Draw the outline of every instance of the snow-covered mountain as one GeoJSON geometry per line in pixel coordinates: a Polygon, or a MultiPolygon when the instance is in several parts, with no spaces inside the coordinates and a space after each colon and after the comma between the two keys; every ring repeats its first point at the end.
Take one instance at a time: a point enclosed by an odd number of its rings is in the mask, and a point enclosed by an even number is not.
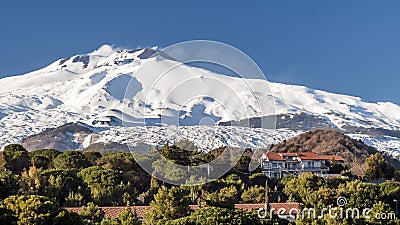
{"type": "Polygon", "coordinates": [[[263,147],[265,132],[270,132],[270,136],[279,136],[276,141],[316,127],[328,127],[340,129],[377,147],[381,150],[395,153],[400,145],[400,106],[389,102],[370,103],[356,97],[330,93],[299,86],[276,83],[269,83],[271,93],[261,92],[266,80],[246,79],[219,74],[199,68],[182,65],[166,57],[149,57],[158,51],[155,47],[135,50],[119,49],[105,45],[91,53],[58,60],[46,67],[27,74],[0,79],[0,145],[21,141],[26,137],[40,132],[47,128],[60,126],[69,122],[80,122],[98,128],[95,135],[86,134],[79,143],[83,147],[99,141],[138,142],[152,144],[147,139],[162,139],[179,138],[164,130],[160,125],[170,124],[171,119],[179,119],[180,130],[195,142],[208,148],[226,144],[242,145],[263,147]],[[192,126],[197,125],[224,124],[251,118],[256,122],[257,118],[270,117],[271,111],[260,111],[254,97],[259,98],[273,95],[279,131],[268,131],[258,128],[250,128],[251,132],[243,132],[243,128],[227,127],[192,126]],[[202,97],[181,98],[186,88],[177,88],[177,84],[191,79],[185,87],[201,90],[202,97]],[[130,132],[137,134],[134,140],[122,135],[122,125],[130,124],[130,132]],[[156,73],[172,67],[176,68],[169,72],[168,76],[154,83],[156,73]],[[229,86],[235,92],[221,91],[218,85],[222,83],[229,86]],[[150,71],[136,73],[145,62],[150,71]],[[242,106],[236,104],[234,95],[239,95],[242,106]],[[251,84],[252,90],[248,89],[245,84],[251,84]],[[226,134],[223,138],[216,130],[226,134]],[[202,131],[206,134],[195,135],[202,131]],[[146,125],[156,127],[142,127],[146,125]]]}

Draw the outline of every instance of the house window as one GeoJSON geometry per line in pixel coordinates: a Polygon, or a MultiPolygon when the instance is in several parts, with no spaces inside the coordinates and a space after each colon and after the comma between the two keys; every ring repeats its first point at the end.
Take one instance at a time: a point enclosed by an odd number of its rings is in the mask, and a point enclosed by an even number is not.
{"type": "Polygon", "coordinates": [[[273,168],[277,168],[278,163],[277,165],[277,163],[273,163],[273,168]]]}

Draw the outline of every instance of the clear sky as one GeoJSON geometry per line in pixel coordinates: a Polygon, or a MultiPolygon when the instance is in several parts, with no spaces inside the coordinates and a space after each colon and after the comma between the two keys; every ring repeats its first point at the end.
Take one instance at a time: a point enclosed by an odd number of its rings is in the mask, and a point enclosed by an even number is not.
{"type": "Polygon", "coordinates": [[[313,88],[359,96],[368,101],[389,101],[400,103],[400,1],[392,0],[338,0],[332,1],[310,0],[239,1],[191,1],[74,1],[25,1],[16,0],[0,2],[0,77],[25,73],[42,67],[59,58],[92,51],[103,44],[113,44],[117,46],[130,48],[154,46],[164,47],[182,41],[198,39],[216,40],[230,44],[240,49],[252,57],[266,74],[268,80],[286,83],[305,85],[313,88]]]}

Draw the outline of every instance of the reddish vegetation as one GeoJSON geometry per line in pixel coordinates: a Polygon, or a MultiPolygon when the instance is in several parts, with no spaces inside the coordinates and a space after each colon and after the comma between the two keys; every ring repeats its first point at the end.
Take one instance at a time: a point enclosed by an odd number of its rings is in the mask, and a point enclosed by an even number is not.
{"type": "Polygon", "coordinates": [[[346,164],[350,166],[351,170],[358,170],[357,168],[361,165],[369,155],[375,153],[376,149],[365,144],[361,141],[355,140],[344,134],[338,131],[329,129],[324,130],[319,129],[301,134],[295,137],[272,146],[271,151],[278,152],[290,152],[311,151],[321,155],[337,155],[343,157],[345,160],[346,164]]]}

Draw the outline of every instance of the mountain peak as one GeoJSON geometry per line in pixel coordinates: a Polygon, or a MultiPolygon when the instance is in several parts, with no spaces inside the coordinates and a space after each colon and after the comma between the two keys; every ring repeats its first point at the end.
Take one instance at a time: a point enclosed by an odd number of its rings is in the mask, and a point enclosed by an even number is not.
{"type": "Polygon", "coordinates": [[[106,57],[110,56],[110,55],[116,51],[116,49],[111,45],[105,44],[101,46],[97,49],[88,55],[94,55],[106,57]]]}
{"type": "Polygon", "coordinates": [[[157,47],[132,50],[108,45],[103,45],[91,53],[78,55],[58,60],[45,68],[23,75],[0,79],[0,133],[4,134],[0,139],[0,145],[9,142],[18,142],[21,138],[49,127],[59,126],[69,122],[84,122],[94,126],[117,127],[127,123],[135,125],[168,125],[174,121],[190,126],[199,125],[203,118],[211,118],[214,123],[244,120],[271,115],[258,111],[259,103],[253,99],[261,99],[268,95],[275,99],[275,114],[279,116],[278,122],[285,124],[289,121],[297,120],[298,131],[303,131],[313,127],[316,120],[320,126],[347,130],[355,134],[366,134],[365,130],[371,133],[370,129],[382,129],[399,132],[400,128],[400,106],[392,103],[368,103],[359,98],[316,90],[301,86],[273,83],[269,83],[272,93],[264,93],[263,89],[251,90],[247,84],[253,87],[263,87],[267,81],[260,79],[245,79],[233,77],[178,63],[172,59],[160,60],[150,57],[159,51],[157,47]],[[223,90],[222,83],[232,88],[229,90],[223,90]],[[209,98],[205,99],[196,97],[198,93],[209,98]],[[167,76],[157,77],[167,70],[167,76]],[[185,99],[188,95],[193,96],[189,102],[185,99]]]}

